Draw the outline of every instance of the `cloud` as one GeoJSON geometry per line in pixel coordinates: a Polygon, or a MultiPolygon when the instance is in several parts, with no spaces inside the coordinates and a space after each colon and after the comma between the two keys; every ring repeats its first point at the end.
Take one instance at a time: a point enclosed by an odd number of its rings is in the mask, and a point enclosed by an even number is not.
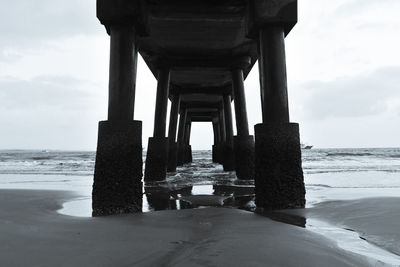
{"type": "Polygon", "coordinates": [[[103,28],[97,20],[95,12],[95,1],[87,0],[71,0],[67,1],[61,0],[20,0],[16,1],[0,0],[1,9],[0,10],[0,61],[6,62],[15,60],[38,47],[47,46],[46,41],[62,38],[71,37],[79,35],[85,35],[104,34],[103,28]]]}
{"type": "Polygon", "coordinates": [[[400,66],[392,66],[378,69],[372,72],[365,73],[354,76],[338,78],[334,80],[325,82],[323,81],[314,81],[303,84],[299,90],[304,93],[303,110],[308,118],[315,119],[321,119],[343,117],[358,117],[382,114],[386,112],[395,112],[398,114],[398,104],[400,100],[400,92],[399,88],[400,80],[400,66]]]}
{"type": "Polygon", "coordinates": [[[67,76],[50,76],[37,76],[30,80],[24,80],[13,77],[0,77],[0,108],[8,112],[8,113],[16,111],[28,111],[37,108],[43,109],[48,108],[55,108],[60,111],[67,109],[69,110],[82,109],[96,98],[96,95],[92,89],[93,85],[92,83],[67,76]]]}
{"type": "Polygon", "coordinates": [[[373,10],[379,14],[379,11],[376,10],[384,7],[387,8],[388,6],[399,5],[398,0],[378,0],[380,1],[374,0],[347,0],[340,5],[339,5],[335,12],[338,15],[345,17],[351,16],[358,13],[367,12],[373,10]]]}
{"type": "Polygon", "coordinates": [[[97,130],[97,122],[106,116],[106,97],[98,93],[98,88],[96,84],[69,76],[41,75],[28,80],[11,77],[0,77],[0,129],[1,135],[0,148],[41,148],[64,149],[94,149],[96,144],[97,130]]]}

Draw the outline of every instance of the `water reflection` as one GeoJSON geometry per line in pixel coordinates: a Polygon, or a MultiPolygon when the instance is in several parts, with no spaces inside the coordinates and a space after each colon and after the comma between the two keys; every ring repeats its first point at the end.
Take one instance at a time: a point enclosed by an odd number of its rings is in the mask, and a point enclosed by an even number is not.
{"type": "Polygon", "coordinates": [[[236,208],[251,211],[275,221],[305,228],[307,222],[305,217],[280,211],[265,211],[261,209],[256,209],[255,202],[254,185],[248,183],[244,184],[237,182],[232,184],[219,184],[193,185],[177,189],[172,186],[165,185],[158,185],[150,184],[145,186],[145,198],[143,210],[145,212],[152,211],[190,209],[205,207],[213,207],[236,208]]]}
{"type": "Polygon", "coordinates": [[[176,188],[165,184],[163,185],[147,184],[149,185],[145,185],[144,204],[143,211],[176,210],[192,208],[209,207],[218,207],[239,208],[248,210],[252,210],[255,208],[254,201],[254,185],[231,184],[229,185],[207,184],[186,186],[182,188],[176,188]]]}

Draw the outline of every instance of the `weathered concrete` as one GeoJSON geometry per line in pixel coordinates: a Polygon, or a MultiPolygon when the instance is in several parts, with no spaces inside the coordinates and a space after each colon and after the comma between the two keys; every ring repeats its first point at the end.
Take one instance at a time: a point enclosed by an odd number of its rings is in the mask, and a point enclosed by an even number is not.
{"type": "Polygon", "coordinates": [[[187,113],[187,110],[185,109],[180,112],[179,126],[178,137],[178,145],[177,160],[177,164],[178,166],[182,166],[184,163],[184,151],[185,151],[184,147],[185,143],[184,144],[185,125],[187,113]]]}
{"type": "Polygon", "coordinates": [[[259,60],[261,92],[263,116],[263,124],[256,125],[255,130],[255,137],[256,141],[255,148],[255,161],[256,202],[257,206],[269,209],[279,209],[305,207],[305,189],[301,163],[301,155],[299,133],[299,129],[298,124],[289,124],[289,117],[285,53],[284,38],[284,30],[283,26],[273,26],[267,25],[260,30],[259,39],[259,60]]]}
{"type": "Polygon", "coordinates": [[[145,171],[145,178],[144,176],[145,181],[160,181],[165,180],[167,171],[167,165],[168,143],[168,137],[149,137],[148,147],[146,160],[145,171]]]}
{"type": "Polygon", "coordinates": [[[217,155],[217,144],[213,144],[215,145],[212,145],[212,161],[213,163],[217,163],[218,162],[217,155]]]}
{"type": "Polygon", "coordinates": [[[212,121],[213,130],[214,142],[214,143],[212,147],[212,159],[213,163],[217,163],[218,161],[218,156],[217,147],[220,141],[220,135],[218,123],[218,119],[216,118],[215,117],[212,121]]]}
{"type": "Polygon", "coordinates": [[[173,143],[169,142],[168,151],[168,159],[167,168],[167,172],[176,172],[176,169],[178,165],[178,143],[176,142],[173,143]]]}
{"type": "Polygon", "coordinates": [[[158,181],[165,180],[168,161],[168,138],[165,138],[167,109],[170,79],[170,72],[168,68],[164,68],[159,71],[156,102],[154,125],[154,131],[153,138],[149,138],[149,141],[147,149],[145,176],[145,181],[158,181]]]}
{"type": "Polygon", "coordinates": [[[191,145],[187,145],[185,148],[185,163],[189,163],[193,162],[192,152],[192,148],[191,145]]]}
{"type": "Polygon", "coordinates": [[[246,101],[244,89],[244,80],[243,73],[242,69],[236,69],[232,71],[234,98],[236,121],[237,135],[234,139],[234,146],[235,166],[236,174],[239,179],[243,179],[247,180],[254,179],[254,137],[249,135],[249,131],[247,114],[246,101]]]}
{"type": "Polygon", "coordinates": [[[235,69],[232,73],[232,81],[234,96],[234,102],[236,119],[237,135],[240,136],[249,136],[249,130],[247,114],[246,101],[244,89],[244,82],[243,71],[240,69],[235,69]]]}
{"type": "Polygon", "coordinates": [[[153,137],[165,137],[166,126],[167,110],[169,90],[170,80],[170,70],[167,68],[163,68],[159,70],[157,92],[155,109],[154,130],[153,137]]]}
{"type": "Polygon", "coordinates": [[[169,143],[168,162],[167,171],[170,172],[174,172],[176,171],[177,163],[177,159],[178,145],[176,141],[176,134],[178,118],[179,114],[180,102],[180,95],[174,95],[172,98],[169,127],[168,137],[169,143]]]}
{"type": "Polygon", "coordinates": [[[109,87],[108,121],[99,122],[99,128],[92,198],[93,216],[99,216],[142,211],[142,142],[141,138],[142,132],[142,125],[140,121],[133,121],[134,110],[137,58],[136,35],[134,27],[130,24],[112,24],[108,29],[110,36],[110,64],[109,87]]]}
{"type": "Polygon", "coordinates": [[[285,58],[284,29],[280,26],[267,26],[260,30],[259,41],[259,60],[261,91],[263,122],[275,122],[280,123],[285,122],[289,122],[289,114],[287,88],[286,60],[285,58]]]}
{"type": "Polygon", "coordinates": [[[191,119],[189,115],[187,118],[187,122],[185,127],[184,144],[184,163],[191,163],[192,161],[192,152],[190,144],[191,126],[191,119]]]}
{"type": "Polygon", "coordinates": [[[133,121],[122,124],[109,121],[103,121],[99,123],[99,131],[96,158],[92,198],[93,216],[99,216],[123,213],[138,212],[142,210],[142,142],[141,138],[142,128],[142,123],[139,121],[133,121]]]}
{"type": "Polygon", "coordinates": [[[268,209],[276,209],[301,208],[305,206],[305,188],[304,184],[301,157],[301,153],[298,124],[293,123],[271,124],[256,124],[255,129],[256,138],[255,143],[255,178],[256,206],[268,209]]]}
{"type": "Polygon", "coordinates": [[[108,121],[109,120],[116,122],[127,121],[132,121],[134,112],[135,92],[137,65],[137,57],[136,36],[135,29],[130,25],[113,25],[110,29],[110,63],[109,86],[108,121]]]}
{"type": "Polygon", "coordinates": [[[237,178],[243,180],[250,180],[254,179],[254,157],[255,157],[254,153],[255,145],[254,138],[251,134],[246,136],[234,136],[234,145],[235,165],[235,169],[237,178]]]}
{"type": "Polygon", "coordinates": [[[223,165],[224,171],[231,171],[235,170],[235,161],[234,157],[233,140],[233,130],[232,119],[231,100],[231,96],[229,95],[224,95],[224,114],[225,120],[226,138],[225,142],[223,144],[223,165]]]}

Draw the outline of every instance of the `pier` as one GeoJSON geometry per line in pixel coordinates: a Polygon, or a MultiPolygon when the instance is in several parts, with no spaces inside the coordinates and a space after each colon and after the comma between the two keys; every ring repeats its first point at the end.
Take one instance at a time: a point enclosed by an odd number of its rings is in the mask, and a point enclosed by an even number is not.
{"type": "Polygon", "coordinates": [[[301,161],[299,125],[289,121],[285,49],[285,39],[297,22],[297,0],[228,0],[216,1],[194,0],[97,0],[97,17],[104,26],[110,38],[109,96],[107,120],[99,123],[98,138],[93,190],[93,215],[98,216],[141,211],[143,190],[142,178],[145,182],[164,181],[168,172],[175,172],[177,167],[192,161],[190,139],[192,122],[208,122],[214,133],[213,161],[222,164],[224,171],[235,171],[238,179],[255,181],[256,206],[260,208],[271,209],[302,208],[305,204],[305,191],[301,161]],[[144,178],[142,167],[142,122],[134,120],[135,90],[137,75],[137,60],[139,52],[158,82],[157,87],[153,135],[148,141],[144,178]],[[249,134],[244,81],[257,62],[260,75],[260,102],[262,109],[262,121],[255,126],[254,137],[249,134]],[[167,101],[171,101],[170,118],[167,126],[167,101]],[[231,118],[234,111],[236,122],[231,118]],[[235,126],[237,135],[232,134],[235,126]]]}

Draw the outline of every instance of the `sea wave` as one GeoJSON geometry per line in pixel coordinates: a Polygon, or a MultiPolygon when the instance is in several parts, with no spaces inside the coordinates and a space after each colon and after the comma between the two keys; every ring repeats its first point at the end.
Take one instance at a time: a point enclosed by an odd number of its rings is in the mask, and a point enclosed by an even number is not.
{"type": "Polygon", "coordinates": [[[349,156],[353,157],[368,156],[375,156],[373,155],[375,154],[366,152],[364,153],[358,153],[354,152],[356,153],[346,152],[335,152],[331,153],[327,153],[326,156],[331,156],[335,157],[340,156],[349,156]]]}
{"type": "MultiPolygon", "coordinates": [[[[400,148],[390,148],[388,149],[314,149],[302,151],[302,155],[303,169],[305,174],[358,172],[367,171],[372,171],[396,173],[400,172],[400,148]]],[[[91,151],[87,152],[83,151],[52,151],[12,150],[0,151],[0,174],[51,174],[74,175],[93,175],[95,162],[95,152],[91,151]]],[[[178,168],[177,174],[174,174],[169,178],[174,180],[173,175],[179,175],[189,176],[196,181],[203,180],[211,180],[226,179],[225,174],[221,176],[219,171],[212,171],[216,168],[222,168],[221,165],[213,164],[211,158],[211,151],[199,151],[193,150],[193,162],[190,168],[178,168]]],[[[145,162],[146,153],[144,151],[143,156],[143,162],[145,162]]],[[[230,176],[234,175],[234,173],[227,175],[230,176]]]]}

